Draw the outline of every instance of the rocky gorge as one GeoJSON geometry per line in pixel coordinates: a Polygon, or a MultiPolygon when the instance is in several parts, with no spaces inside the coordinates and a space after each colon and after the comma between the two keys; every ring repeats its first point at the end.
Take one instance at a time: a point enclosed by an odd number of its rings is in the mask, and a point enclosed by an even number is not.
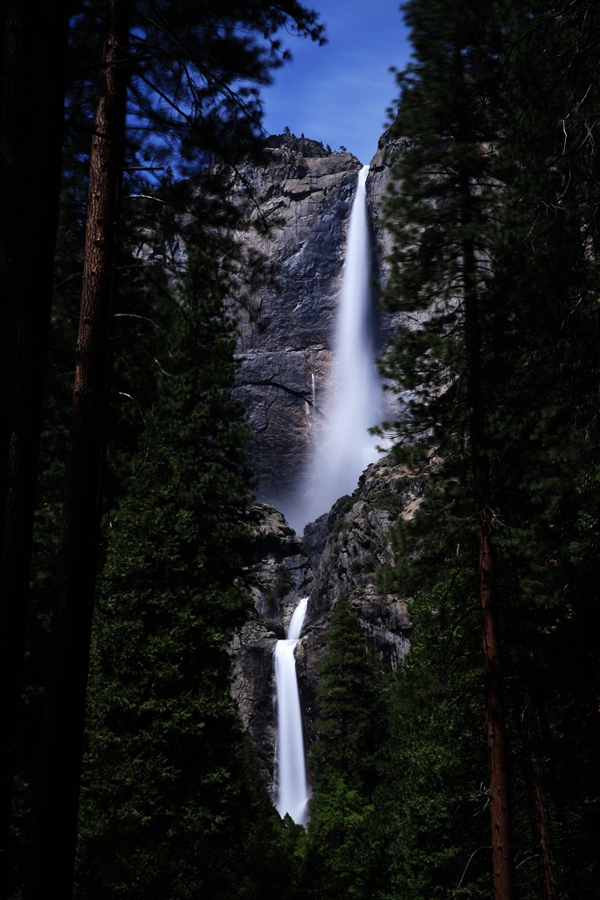
{"type": "MultiPolygon", "coordinates": [[[[304,629],[296,650],[296,663],[307,742],[314,719],[319,663],[323,656],[332,609],[343,592],[357,612],[360,626],[375,647],[382,668],[389,670],[401,665],[408,647],[410,623],[406,598],[380,594],[375,583],[378,570],[391,560],[390,526],[398,516],[410,516],[420,500],[421,488],[385,456],[367,468],[353,494],[339,498],[330,510],[306,527],[302,539],[285,520],[301,478],[305,477],[314,443],[327,425],[326,397],[332,366],[334,320],[339,299],[349,218],[361,163],[350,152],[332,152],[320,143],[286,134],[267,140],[262,163],[243,167],[236,202],[245,205],[246,229],[238,231],[237,239],[264,261],[264,268],[275,273],[258,288],[230,301],[239,328],[237,397],[244,407],[253,436],[249,458],[257,477],[255,517],[254,562],[246,574],[253,605],[245,625],[235,636],[230,646],[233,670],[232,689],[242,721],[256,751],[261,772],[271,792],[276,795],[274,682],[273,653],[276,642],[285,636],[293,612],[302,597],[309,597],[304,629]]],[[[365,185],[371,236],[371,272],[373,279],[373,318],[376,348],[380,350],[394,326],[392,318],[377,307],[378,293],[386,278],[385,256],[388,248],[379,210],[390,176],[390,167],[395,147],[388,134],[382,137],[365,185]]],[[[388,415],[395,415],[392,394],[388,415]]]]}

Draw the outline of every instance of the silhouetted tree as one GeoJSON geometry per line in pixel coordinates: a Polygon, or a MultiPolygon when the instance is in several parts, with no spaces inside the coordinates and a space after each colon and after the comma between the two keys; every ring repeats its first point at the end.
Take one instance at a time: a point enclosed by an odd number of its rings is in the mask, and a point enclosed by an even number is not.
{"type": "Polygon", "coordinates": [[[218,152],[222,157],[248,146],[260,131],[261,106],[255,86],[268,81],[268,72],[286,57],[274,32],[288,23],[300,33],[320,40],[321,30],[314,15],[292,0],[276,5],[264,1],[249,10],[245,4],[232,4],[215,11],[213,4],[172,4],[167,8],[131,0],[108,0],[104,23],[106,37],[101,59],[90,156],[84,268],[66,490],[60,541],[57,598],[53,613],[49,672],[36,799],[28,897],[50,890],[66,893],[71,879],[90,633],[98,553],[108,399],[110,306],[113,286],[118,193],[127,134],[137,114],[149,120],[153,131],[145,146],[175,141],[185,158],[206,163],[218,152]],[[127,95],[135,100],[126,119],[127,95]]]}
{"type": "Polygon", "coordinates": [[[12,786],[19,729],[19,716],[30,572],[30,565],[44,381],[50,320],[54,249],[56,237],[63,123],[63,100],[67,41],[68,3],[7,0],[0,14],[0,276],[3,315],[0,333],[0,392],[3,397],[0,436],[0,663],[2,740],[0,787],[0,885],[8,891],[10,882],[5,868],[9,863],[9,826],[12,786]]]}
{"type": "Polygon", "coordinates": [[[509,801],[508,762],[501,662],[499,596],[492,541],[495,519],[487,456],[486,411],[482,374],[481,304],[487,288],[490,226],[498,192],[493,165],[502,125],[497,98],[499,29],[493,5],[414,0],[403,6],[414,47],[414,60],[400,78],[401,96],[394,130],[408,142],[393,173],[402,187],[387,203],[387,219],[396,243],[386,295],[391,309],[425,313],[424,324],[403,328],[388,359],[389,370],[398,377],[404,389],[412,391],[407,429],[418,419],[423,431],[435,430],[419,448],[443,457],[447,443],[440,433],[461,429],[468,447],[478,549],[486,707],[486,741],[488,750],[495,898],[507,900],[516,896],[509,801]]]}

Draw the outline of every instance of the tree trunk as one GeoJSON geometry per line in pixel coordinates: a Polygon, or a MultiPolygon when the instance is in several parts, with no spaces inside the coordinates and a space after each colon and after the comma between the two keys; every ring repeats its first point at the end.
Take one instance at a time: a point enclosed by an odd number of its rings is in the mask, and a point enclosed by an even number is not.
{"type": "MultiPolygon", "coordinates": [[[[477,268],[475,251],[472,241],[464,240],[463,245],[464,321],[467,357],[467,385],[470,427],[471,461],[477,525],[479,583],[482,628],[485,706],[486,710],[486,739],[489,779],[488,789],[490,804],[492,856],[495,900],[513,900],[516,896],[516,884],[512,844],[512,830],[509,794],[508,762],[501,656],[499,608],[494,561],[491,542],[494,520],[490,497],[488,461],[484,453],[484,402],[482,390],[481,345],[477,303],[477,268]]],[[[467,199],[464,225],[471,225],[467,199]]],[[[465,179],[464,196],[469,198],[469,184],[465,179]]]]}
{"type": "Polygon", "coordinates": [[[0,282],[2,294],[2,324],[0,330],[0,388],[3,414],[0,418],[0,660],[0,719],[2,727],[0,774],[0,885],[10,892],[10,809],[16,750],[19,742],[19,717],[39,447],[53,283],[53,264],[57,226],[63,126],[64,80],[68,28],[68,4],[63,0],[4,0],[0,14],[0,193],[0,282]]]}
{"type": "Polygon", "coordinates": [[[76,836],[77,813],[92,616],[99,543],[109,352],[109,332],[118,190],[122,168],[128,67],[127,52],[130,0],[107,0],[107,35],[100,74],[90,161],[90,177],[85,244],[84,267],[67,474],[59,548],[57,596],[52,619],[50,662],[43,722],[40,761],[33,818],[32,851],[26,895],[29,899],[51,896],[61,900],[71,896],[76,836]]]}
{"type": "Polygon", "coordinates": [[[530,764],[533,824],[538,850],[538,864],[540,880],[541,900],[558,900],[556,890],[556,884],[552,854],[551,831],[547,797],[544,788],[543,772],[538,753],[540,743],[539,728],[531,697],[526,690],[523,724],[524,739],[530,764]]]}
{"type": "Polygon", "coordinates": [[[479,551],[480,599],[482,615],[482,629],[484,664],[484,685],[486,712],[486,737],[489,777],[488,789],[490,802],[492,850],[495,900],[514,900],[516,892],[509,793],[508,760],[500,647],[499,610],[495,581],[494,563],[490,539],[493,515],[489,506],[482,507],[478,504],[478,526],[477,531],[479,551]]]}

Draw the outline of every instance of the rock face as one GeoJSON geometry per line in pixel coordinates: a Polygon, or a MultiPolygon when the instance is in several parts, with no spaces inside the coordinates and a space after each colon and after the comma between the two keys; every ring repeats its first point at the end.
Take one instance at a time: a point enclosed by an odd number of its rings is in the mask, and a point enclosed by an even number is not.
{"type": "Polygon", "coordinates": [[[352,496],[340,498],[329,513],[306,528],[305,541],[308,553],[317,563],[310,593],[305,628],[297,649],[297,668],[308,722],[313,720],[315,692],[318,682],[317,668],[325,650],[325,641],[332,610],[340,594],[345,593],[358,613],[359,623],[376,650],[383,669],[394,670],[403,662],[408,646],[410,623],[406,599],[378,593],[375,584],[376,575],[382,566],[393,561],[389,535],[390,526],[398,517],[411,517],[420,501],[423,486],[393,465],[389,457],[385,457],[366,470],[352,496]]]}
{"type": "Polygon", "coordinates": [[[422,487],[385,458],[367,469],[352,496],[340,498],[331,511],[307,528],[304,543],[289,527],[280,513],[268,505],[257,505],[260,521],[256,529],[256,560],[247,577],[255,605],[246,624],[235,637],[231,645],[233,664],[232,692],[238,703],[242,722],[257,752],[260,768],[267,785],[273,790],[275,725],[273,713],[273,651],[276,640],[284,637],[293,610],[302,596],[310,597],[302,636],[297,646],[296,659],[307,741],[315,714],[315,698],[318,681],[317,667],[325,651],[325,640],[332,610],[341,592],[345,592],[358,612],[360,625],[377,650],[382,667],[389,670],[401,664],[408,647],[410,624],[406,599],[378,594],[374,583],[377,570],[392,558],[389,537],[390,524],[399,516],[411,516],[420,501],[422,487]]]}
{"type": "MultiPolygon", "coordinates": [[[[339,299],[350,214],[362,163],[349,152],[334,152],[315,141],[286,134],[267,139],[260,164],[246,163],[234,171],[215,167],[213,175],[217,189],[226,193],[242,213],[246,227],[232,233],[224,226],[223,231],[243,246],[241,275],[229,303],[239,331],[237,350],[239,368],[236,395],[246,410],[253,438],[248,459],[257,476],[257,497],[284,509],[307,470],[313,445],[327,424],[325,402],[330,376],[335,319],[339,299]]],[[[372,273],[375,284],[383,285],[387,274],[385,255],[391,249],[381,221],[381,204],[390,180],[394,155],[403,142],[385,133],[380,139],[366,183],[372,239],[372,273]]],[[[161,261],[175,283],[186,267],[187,252],[183,236],[159,223],[143,232],[132,252],[146,261],[161,261]]],[[[393,318],[378,311],[378,294],[373,290],[373,320],[377,353],[395,326],[393,318]]],[[[394,416],[394,409],[386,411],[386,417],[394,416]]]]}
{"type": "MultiPolygon", "coordinates": [[[[332,343],[350,213],[361,163],[349,153],[332,153],[316,142],[285,135],[269,139],[263,164],[244,167],[240,175],[251,191],[245,192],[236,178],[237,203],[246,203],[247,223],[266,226],[237,233],[247,250],[263,258],[265,270],[277,269],[276,277],[238,299],[233,307],[239,326],[237,396],[245,406],[254,437],[250,458],[259,480],[257,513],[255,564],[247,576],[255,607],[232,643],[233,693],[239,705],[242,722],[254,745],[264,779],[274,794],[274,763],[273,652],[276,641],[284,637],[294,608],[303,596],[309,597],[305,627],[295,652],[307,741],[314,718],[319,663],[323,655],[332,610],[342,591],[358,611],[360,625],[377,650],[382,667],[389,670],[401,665],[408,647],[410,624],[406,599],[378,594],[375,584],[376,571],[391,560],[389,525],[399,516],[410,516],[420,501],[420,486],[385,458],[366,469],[354,494],[339,499],[328,513],[306,527],[303,542],[272,505],[284,506],[308,466],[312,444],[325,424],[323,404],[330,370],[332,343]]],[[[381,225],[380,204],[390,178],[390,167],[398,142],[384,134],[367,178],[367,197],[373,237],[373,275],[382,285],[387,274],[383,257],[388,249],[381,225]]],[[[394,324],[391,318],[377,315],[376,325],[380,346],[394,324]]]]}
{"type": "Polygon", "coordinates": [[[255,560],[247,580],[254,604],[246,623],[234,637],[230,647],[232,662],[232,693],[238,704],[243,728],[248,732],[257,754],[260,770],[269,789],[273,786],[275,725],[273,711],[273,652],[276,641],[285,637],[293,611],[301,598],[309,594],[313,577],[313,569],[303,543],[287,524],[282,514],[267,504],[257,504],[253,512],[258,522],[255,529],[255,560]]]}
{"type": "Polygon", "coordinates": [[[385,284],[389,268],[385,260],[391,250],[391,241],[382,224],[382,204],[391,181],[393,163],[398,154],[407,144],[405,139],[393,137],[389,129],[378,140],[378,148],[371,162],[367,187],[367,198],[369,214],[374,238],[374,247],[375,251],[373,265],[374,275],[382,288],[385,284]]]}
{"type": "MultiPolygon", "coordinates": [[[[351,153],[329,151],[317,142],[284,134],[268,139],[262,165],[243,167],[241,173],[250,193],[238,189],[238,202],[245,204],[248,223],[268,227],[242,232],[238,237],[263,257],[265,268],[276,272],[274,279],[241,299],[234,309],[239,329],[238,355],[240,363],[237,394],[246,409],[254,437],[250,452],[252,465],[258,477],[258,499],[284,507],[307,468],[313,443],[326,422],[323,406],[330,368],[335,313],[338,302],[349,217],[361,164],[351,153]]],[[[384,244],[378,216],[378,198],[387,184],[391,154],[390,144],[384,141],[375,157],[373,175],[367,182],[370,209],[375,225],[373,236],[375,274],[382,275],[375,246],[384,244]]],[[[376,315],[376,328],[381,342],[390,327],[390,321],[376,315]]]]}

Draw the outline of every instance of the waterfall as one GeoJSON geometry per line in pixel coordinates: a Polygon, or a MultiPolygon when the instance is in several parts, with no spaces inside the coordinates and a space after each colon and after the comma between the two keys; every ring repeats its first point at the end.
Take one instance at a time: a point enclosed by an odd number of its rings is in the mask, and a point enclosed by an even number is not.
{"type": "MultiPolygon", "coordinates": [[[[374,348],[372,339],[370,273],[371,252],[366,199],[366,183],[369,167],[365,165],[359,173],[357,189],[351,212],[334,341],[334,362],[325,408],[328,426],[315,448],[310,473],[291,509],[284,509],[287,519],[297,532],[301,533],[306,523],[327,512],[339,497],[354,490],[363,469],[377,458],[376,439],[369,435],[368,429],[380,421],[381,389],[374,362],[374,348]]],[[[278,641],[275,648],[275,676],[277,707],[277,756],[278,788],[277,809],[282,817],[287,813],[299,824],[305,825],[310,794],[307,781],[301,713],[294,655],[307,607],[307,598],[300,602],[293,615],[286,640],[278,641]]],[[[316,407],[316,377],[311,373],[313,417],[316,407]]]]}
{"type": "Polygon", "coordinates": [[[334,361],[326,405],[327,428],[314,449],[309,475],[291,509],[284,509],[287,519],[297,532],[301,533],[306,523],[327,512],[339,497],[353,492],[364,469],[378,458],[377,441],[367,430],[381,419],[381,387],[375,365],[372,322],[371,271],[371,252],[366,199],[366,183],[369,167],[364,165],[359,174],[357,188],[351,212],[341,290],[336,322],[334,345],[334,361]]]}
{"type": "Polygon", "coordinates": [[[275,648],[275,681],[277,705],[277,757],[278,789],[277,810],[283,818],[287,812],[295,822],[302,825],[306,822],[307,806],[310,795],[307,781],[301,711],[295,663],[295,649],[298,642],[306,613],[308,598],[303,598],[295,609],[288,630],[287,639],[277,641],[275,648]]]}

